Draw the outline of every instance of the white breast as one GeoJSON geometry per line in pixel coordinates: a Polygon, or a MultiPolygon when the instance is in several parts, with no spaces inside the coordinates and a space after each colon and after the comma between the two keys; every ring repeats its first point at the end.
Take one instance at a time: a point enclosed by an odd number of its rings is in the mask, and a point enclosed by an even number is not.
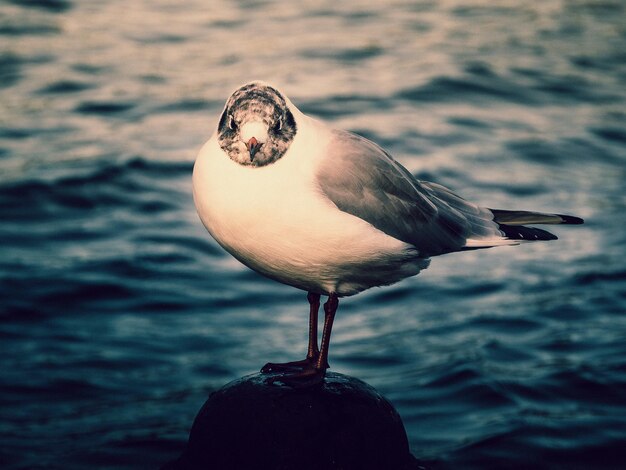
{"type": "Polygon", "coordinates": [[[323,293],[336,292],[342,295],[350,295],[372,286],[386,284],[417,273],[424,264],[423,260],[415,260],[413,251],[410,246],[379,231],[365,221],[341,211],[318,190],[314,176],[318,156],[323,154],[326,144],[323,133],[312,127],[305,133],[300,129],[289,150],[281,159],[264,167],[247,167],[232,161],[220,148],[214,135],[201,149],[194,168],[193,182],[195,203],[202,221],[213,237],[231,254],[249,267],[279,281],[305,290],[323,293]]]}

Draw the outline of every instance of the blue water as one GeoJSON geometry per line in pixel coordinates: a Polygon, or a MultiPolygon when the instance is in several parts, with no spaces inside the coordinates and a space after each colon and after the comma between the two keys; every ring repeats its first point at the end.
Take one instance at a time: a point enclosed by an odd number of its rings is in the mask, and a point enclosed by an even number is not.
{"type": "Polygon", "coordinates": [[[554,227],[559,241],[449,255],[433,259],[431,267],[417,277],[343,300],[334,326],[331,369],[366,380],[394,403],[404,420],[413,454],[436,469],[561,469],[619,468],[626,459],[626,18],[624,2],[595,0],[524,2],[454,1],[334,2],[230,2],[16,0],[0,3],[0,467],[8,469],[156,469],[182,452],[192,420],[210,392],[233,379],[258,370],[265,362],[299,359],[306,351],[307,295],[263,278],[229,258],[206,234],[194,211],[190,177],[195,154],[212,132],[226,96],[239,85],[256,77],[278,84],[303,111],[376,140],[418,177],[442,183],[470,200],[492,207],[565,212],[587,219],[583,227],[554,227]]]}

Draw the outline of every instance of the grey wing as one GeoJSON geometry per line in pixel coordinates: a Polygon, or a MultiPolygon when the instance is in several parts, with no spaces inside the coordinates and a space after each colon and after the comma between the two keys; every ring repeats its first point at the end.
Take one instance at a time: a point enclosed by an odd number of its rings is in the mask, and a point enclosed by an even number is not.
{"type": "Polygon", "coordinates": [[[468,202],[441,185],[419,181],[376,144],[358,135],[343,131],[333,131],[334,135],[328,152],[317,175],[319,185],[324,194],[341,210],[363,219],[386,234],[415,246],[420,254],[424,257],[473,248],[487,247],[502,243],[503,237],[491,211],[468,202]]]}

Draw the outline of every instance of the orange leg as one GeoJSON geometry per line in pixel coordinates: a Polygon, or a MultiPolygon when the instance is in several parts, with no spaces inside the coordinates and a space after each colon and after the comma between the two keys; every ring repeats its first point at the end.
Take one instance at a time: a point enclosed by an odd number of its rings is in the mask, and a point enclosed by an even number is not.
{"type": "Polygon", "coordinates": [[[261,370],[262,373],[266,373],[309,368],[317,363],[319,352],[317,343],[318,329],[318,314],[320,303],[320,294],[309,292],[307,298],[310,306],[309,329],[309,343],[306,358],[302,360],[283,363],[267,363],[261,370]]]}
{"type": "Polygon", "coordinates": [[[319,306],[319,294],[308,294],[311,310],[309,329],[309,347],[306,359],[283,364],[266,364],[260,372],[284,372],[283,374],[270,378],[270,382],[281,382],[294,387],[301,387],[315,385],[323,382],[326,370],[329,366],[328,359],[330,340],[334,319],[338,306],[338,296],[334,293],[330,294],[328,300],[324,305],[325,319],[319,352],[317,346],[317,313],[319,306]]]}

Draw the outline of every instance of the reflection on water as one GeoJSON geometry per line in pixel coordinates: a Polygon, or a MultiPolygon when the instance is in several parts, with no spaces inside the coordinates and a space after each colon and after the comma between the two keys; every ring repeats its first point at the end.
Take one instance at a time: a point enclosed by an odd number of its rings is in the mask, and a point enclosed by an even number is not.
{"type": "Polygon", "coordinates": [[[204,232],[192,203],[190,176],[195,153],[211,133],[226,97],[236,86],[255,77],[279,84],[303,111],[376,140],[419,177],[443,183],[469,199],[493,207],[562,211],[585,217],[587,224],[570,230],[555,229],[560,241],[439,257],[420,276],[383,289],[375,289],[344,301],[335,326],[330,360],[333,369],[366,380],[394,403],[405,421],[413,453],[438,468],[616,468],[624,459],[626,384],[625,357],[626,309],[624,234],[626,146],[624,4],[614,1],[543,2],[529,5],[516,2],[397,1],[359,5],[354,2],[185,2],[151,1],[95,3],[49,0],[33,2],[7,1],[0,6],[0,294],[2,355],[0,453],[3,468],[156,468],[182,451],[192,419],[210,391],[265,364],[300,356],[306,348],[306,294],[259,277],[226,255],[204,232]]]}

